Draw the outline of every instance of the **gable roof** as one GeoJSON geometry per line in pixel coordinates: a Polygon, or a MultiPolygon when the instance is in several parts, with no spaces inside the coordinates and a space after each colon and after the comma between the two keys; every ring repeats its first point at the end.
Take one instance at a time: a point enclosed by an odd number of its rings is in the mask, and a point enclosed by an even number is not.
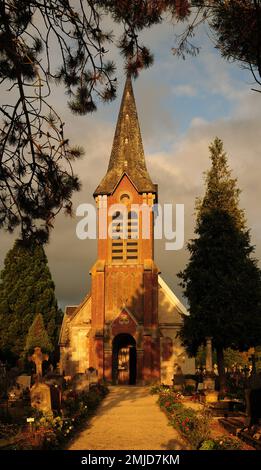
{"type": "Polygon", "coordinates": [[[61,327],[59,338],[59,345],[64,345],[68,342],[69,338],[69,324],[72,320],[86,303],[91,297],[91,293],[88,293],[85,297],[83,301],[77,306],[66,306],[61,327]]]}
{"type": "Polygon", "coordinates": [[[189,316],[189,313],[186,308],[174,293],[162,278],[161,276],[158,276],[158,281],[159,285],[162,289],[165,295],[168,299],[172,305],[176,307],[180,314],[187,316],[189,316]]]}

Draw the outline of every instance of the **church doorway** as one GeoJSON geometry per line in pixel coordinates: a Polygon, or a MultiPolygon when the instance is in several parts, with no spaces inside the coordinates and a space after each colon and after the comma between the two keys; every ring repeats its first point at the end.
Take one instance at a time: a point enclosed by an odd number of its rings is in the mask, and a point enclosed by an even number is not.
{"type": "Polygon", "coordinates": [[[112,369],[113,383],[121,385],[135,385],[136,383],[136,341],[131,335],[123,333],[125,334],[119,334],[114,338],[113,343],[113,350],[112,369]]]}

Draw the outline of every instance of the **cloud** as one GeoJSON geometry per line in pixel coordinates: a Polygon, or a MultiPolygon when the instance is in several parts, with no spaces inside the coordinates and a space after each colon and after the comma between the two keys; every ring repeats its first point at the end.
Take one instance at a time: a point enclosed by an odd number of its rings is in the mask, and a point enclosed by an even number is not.
{"type": "MultiPolygon", "coordinates": [[[[232,116],[207,122],[198,116],[193,119],[187,132],[175,139],[169,130],[169,140],[172,135],[172,147],[167,151],[145,151],[151,146],[148,132],[144,139],[145,152],[147,156],[147,165],[153,180],[159,185],[159,202],[185,203],[185,237],[186,241],[192,237],[195,222],[194,209],[195,198],[203,194],[203,173],[210,166],[208,146],[216,135],[223,139],[225,148],[229,156],[229,163],[242,191],[241,206],[246,209],[248,224],[252,231],[252,241],[256,246],[256,255],[261,260],[261,210],[260,206],[261,194],[260,176],[261,172],[261,147],[259,123],[261,118],[261,111],[257,97],[253,100],[253,95],[249,94],[238,102],[232,116]]],[[[96,241],[81,241],[76,238],[75,230],[78,219],[66,217],[62,214],[57,218],[50,242],[46,249],[52,274],[55,280],[57,296],[62,305],[77,303],[83,298],[90,286],[89,271],[96,258],[96,241]]],[[[82,181],[82,191],[74,195],[74,206],[84,202],[91,202],[94,189],[106,171],[112,143],[115,123],[89,117],[84,119],[78,117],[73,123],[74,139],[86,148],[86,156],[74,166],[82,181]]],[[[184,267],[188,259],[187,248],[176,252],[165,252],[164,241],[156,241],[156,259],[163,276],[175,290],[176,294],[181,295],[176,273],[184,267]]],[[[1,234],[1,250],[2,260],[7,250],[12,247],[13,237],[1,234]]],[[[146,127],[146,107],[142,117],[141,128],[146,127]]],[[[144,105],[141,101],[139,108],[144,105]]]]}
{"type": "Polygon", "coordinates": [[[174,87],[173,86],[172,92],[174,95],[179,96],[185,96],[189,97],[196,96],[197,92],[195,86],[187,84],[183,84],[185,85],[178,85],[174,87]]]}
{"type": "MultiPolygon", "coordinates": [[[[256,246],[256,257],[261,260],[261,196],[260,176],[261,172],[261,143],[259,133],[261,114],[261,109],[258,102],[258,95],[254,101],[250,93],[236,108],[233,116],[209,122],[195,119],[191,122],[191,126],[187,132],[169,153],[159,154],[150,154],[148,158],[148,164],[153,179],[159,183],[159,201],[185,204],[185,237],[187,241],[192,237],[195,223],[194,208],[195,198],[204,195],[203,174],[210,166],[208,145],[218,135],[224,142],[224,147],[228,154],[228,160],[234,176],[238,178],[238,185],[242,192],[240,200],[241,207],[246,210],[248,225],[251,230],[252,243],[256,246]],[[253,107],[253,117],[248,112],[250,103],[253,107]]],[[[176,273],[183,268],[189,258],[186,248],[178,252],[165,253],[163,243],[157,242],[157,260],[168,281],[174,286],[177,293],[181,295],[180,289],[177,285],[176,273]]]]}
{"type": "MultiPolygon", "coordinates": [[[[256,247],[256,255],[261,260],[261,211],[260,207],[261,193],[260,177],[261,171],[261,150],[260,129],[261,111],[259,94],[251,93],[243,72],[239,77],[237,67],[226,63],[215,53],[204,50],[198,58],[190,58],[183,62],[172,57],[170,51],[171,43],[164,42],[165,31],[158,26],[156,30],[152,29],[146,33],[146,40],[152,38],[151,47],[158,45],[154,68],[142,73],[139,79],[134,83],[135,93],[148,168],[154,182],[159,184],[159,202],[185,203],[185,238],[187,242],[192,237],[195,222],[194,209],[195,198],[203,194],[203,172],[210,167],[208,145],[217,136],[224,140],[224,144],[229,156],[229,163],[242,191],[241,204],[246,210],[249,225],[252,230],[252,240],[256,247]],[[179,124],[182,112],[186,123],[185,128],[180,131],[179,124]],[[203,111],[207,108],[212,109],[207,118],[203,111]],[[221,103],[218,114],[216,106],[221,103]],[[187,108],[183,109],[185,100],[187,108]]],[[[53,97],[54,103],[66,123],[66,130],[73,143],[84,146],[86,153],[85,157],[74,165],[75,172],[79,175],[82,182],[82,190],[73,197],[75,208],[80,203],[93,201],[92,194],[107,169],[123,84],[123,74],[121,74],[117,100],[112,104],[105,106],[100,103],[97,113],[91,116],[72,116],[64,104],[66,100],[62,89],[58,87],[53,97]]],[[[56,286],[56,292],[61,305],[79,303],[90,287],[89,271],[96,258],[96,241],[79,241],[74,234],[78,218],[70,218],[60,214],[57,218],[50,242],[46,249],[50,267],[56,286]]],[[[180,297],[181,293],[176,274],[179,270],[183,269],[188,259],[188,254],[186,248],[177,252],[165,252],[164,241],[156,241],[156,259],[163,276],[180,297]]],[[[2,262],[6,253],[12,246],[15,237],[1,233],[0,262],[2,262]]],[[[168,30],[168,42],[171,36],[168,30]]]]}

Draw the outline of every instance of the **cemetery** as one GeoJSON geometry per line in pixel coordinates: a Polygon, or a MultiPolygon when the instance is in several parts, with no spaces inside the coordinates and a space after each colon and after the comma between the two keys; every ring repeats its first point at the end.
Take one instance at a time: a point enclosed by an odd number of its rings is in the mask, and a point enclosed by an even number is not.
{"type": "MultiPolygon", "coordinates": [[[[243,368],[235,366],[226,373],[228,386],[225,396],[219,397],[217,369],[213,364],[211,338],[206,341],[205,357],[206,361],[204,369],[198,367],[195,374],[183,374],[179,367],[173,377],[171,385],[157,384],[146,388],[147,394],[156,395],[158,406],[167,417],[170,424],[184,440],[186,448],[200,450],[261,450],[260,392],[261,394],[260,371],[253,355],[251,366],[243,368]]],[[[23,449],[51,449],[66,448],[72,437],[76,438],[81,426],[86,424],[111,388],[102,384],[98,380],[97,370],[90,368],[84,373],[79,373],[71,377],[64,377],[59,371],[59,366],[54,370],[45,367],[49,357],[41,352],[41,347],[36,347],[30,358],[34,365],[34,374],[21,373],[18,368],[7,369],[3,363],[0,364],[0,416],[1,420],[0,435],[0,450],[23,449]]]]}
{"type": "Polygon", "coordinates": [[[87,370],[85,374],[80,374],[72,379],[66,379],[56,371],[48,372],[43,376],[41,372],[42,368],[42,354],[39,348],[35,357],[37,374],[29,375],[22,374],[17,370],[7,370],[1,362],[0,394],[0,450],[18,450],[51,449],[62,448],[71,437],[79,428],[84,421],[86,423],[108,391],[107,387],[97,382],[97,374],[95,370],[87,370]]]}
{"type": "MultiPolygon", "coordinates": [[[[257,283],[252,303],[247,303],[257,324],[250,324],[247,338],[244,333],[245,313],[241,300],[233,297],[226,307],[233,310],[234,321],[228,320],[221,307],[217,315],[216,284],[216,269],[221,270],[220,264],[206,277],[206,269],[201,269],[202,260],[210,251],[215,263],[220,253],[220,244],[213,248],[213,226],[227,224],[225,232],[233,235],[226,249],[230,252],[231,243],[241,246],[243,236],[246,252],[251,251],[247,234],[242,235],[226,215],[213,213],[215,217],[210,221],[201,213],[203,231],[209,231],[209,239],[202,248],[200,239],[195,239],[193,249],[199,258],[191,259],[184,271],[179,274],[188,297],[192,302],[189,311],[163,279],[154,260],[154,232],[150,230],[149,237],[143,239],[136,212],[131,211],[130,200],[141,203],[141,195],[150,208],[157,195],[157,186],[152,183],[145,162],[131,78],[127,75],[108,170],[94,194],[98,205],[105,197],[113,207],[115,201],[123,201],[127,208],[128,237],[135,241],[118,240],[118,231],[123,230],[122,223],[115,220],[117,213],[112,218],[114,237],[109,249],[103,238],[98,240],[98,258],[91,270],[91,289],[80,304],[66,307],[63,317],[55,298],[53,285],[43,249],[36,245],[32,250],[16,242],[2,276],[2,297],[7,297],[11,306],[13,298],[9,288],[9,264],[16,273],[21,297],[28,284],[21,288],[21,269],[27,266],[27,283],[31,283],[31,269],[39,276],[39,264],[46,275],[44,279],[46,291],[42,299],[42,313],[33,312],[31,304],[27,305],[28,319],[20,335],[13,330],[19,324],[15,315],[20,316],[19,303],[12,323],[4,316],[5,326],[9,336],[6,344],[15,359],[0,363],[0,446],[1,450],[36,449],[77,449],[88,446],[92,436],[88,430],[88,423],[95,411],[98,418],[91,430],[99,436],[92,444],[94,449],[104,449],[103,438],[108,426],[106,416],[112,412],[112,434],[108,433],[108,448],[117,445],[122,434],[128,436],[131,428],[134,437],[133,448],[147,449],[154,436],[165,434],[167,422],[171,425],[174,438],[165,443],[156,439],[154,445],[173,449],[175,438],[181,449],[202,450],[261,450],[261,367],[258,328],[261,279],[254,261],[245,259],[245,250],[233,253],[236,270],[239,256],[243,265],[250,263],[252,273],[248,283],[257,283]],[[249,361],[244,363],[231,362],[225,370],[225,354],[231,343],[239,358],[241,349],[249,361]],[[147,431],[151,432],[150,411],[161,424],[155,435],[140,444],[147,431]],[[207,311],[211,309],[211,321],[202,319],[201,302],[207,311]],[[215,303],[209,300],[207,284],[210,275],[215,303]],[[133,140],[126,157],[123,143],[133,140]],[[132,408],[135,404],[144,414],[133,415],[132,408]],[[119,185],[112,194],[112,181],[117,178],[119,185]],[[140,433],[138,438],[135,433],[136,424],[140,433]],[[237,325],[238,321],[242,326],[240,335],[237,325]],[[200,294],[202,301],[193,303],[200,294]],[[45,310],[46,298],[51,305],[45,310]],[[199,349],[204,353],[199,362],[199,349]],[[22,264],[17,268],[17,258],[22,264]]],[[[231,198],[230,204],[237,206],[237,193],[224,156],[222,140],[216,138],[211,146],[212,167],[209,171],[209,186],[205,198],[211,190],[211,178],[217,185],[216,165],[221,166],[219,191],[226,189],[231,198]]],[[[246,292],[250,301],[249,291],[243,274],[233,289],[246,292]]],[[[221,277],[227,276],[231,266],[226,264],[227,253],[224,249],[221,277]]],[[[33,292],[34,310],[40,305],[37,295],[33,292]]],[[[242,214],[236,206],[235,212],[243,224],[242,214]]],[[[121,445],[125,447],[129,441],[127,436],[121,445]]],[[[36,287],[37,293],[42,287],[42,281],[36,287]]]]}
{"type": "Polygon", "coordinates": [[[141,452],[141,466],[147,464],[145,451],[160,452],[160,457],[189,454],[191,459],[213,459],[224,451],[249,451],[245,458],[257,458],[261,447],[261,320],[260,153],[261,33],[261,1],[119,0],[0,0],[0,248],[0,448],[5,459],[27,458],[25,451],[43,451],[40,466],[49,456],[67,458],[65,468],[79,454],[66,451],[88,451],[87,464],[105,463],[112,467],[116,457],[99,459],[99,451],[141,452]],[[154,61],[154,54],[159,66],[148,70],[154,61]]]}

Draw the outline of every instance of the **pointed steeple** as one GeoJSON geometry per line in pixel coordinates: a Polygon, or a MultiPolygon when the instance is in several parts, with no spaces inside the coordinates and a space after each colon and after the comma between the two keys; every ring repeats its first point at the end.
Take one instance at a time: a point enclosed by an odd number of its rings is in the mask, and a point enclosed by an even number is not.
{"type": "Polygon", "coordinates": [[[111,194],[124,173],[127,174],[140,193],[145,192],[150,192],[154,193],[157,191],[156,186],[152,182],[147,170],[139,124],[134,95],[132,85],[131,78],[127,76],[117,123],[108,169],[106,174],[99,185],[94,192],[94,196],[101,194],[111,194]]]}

